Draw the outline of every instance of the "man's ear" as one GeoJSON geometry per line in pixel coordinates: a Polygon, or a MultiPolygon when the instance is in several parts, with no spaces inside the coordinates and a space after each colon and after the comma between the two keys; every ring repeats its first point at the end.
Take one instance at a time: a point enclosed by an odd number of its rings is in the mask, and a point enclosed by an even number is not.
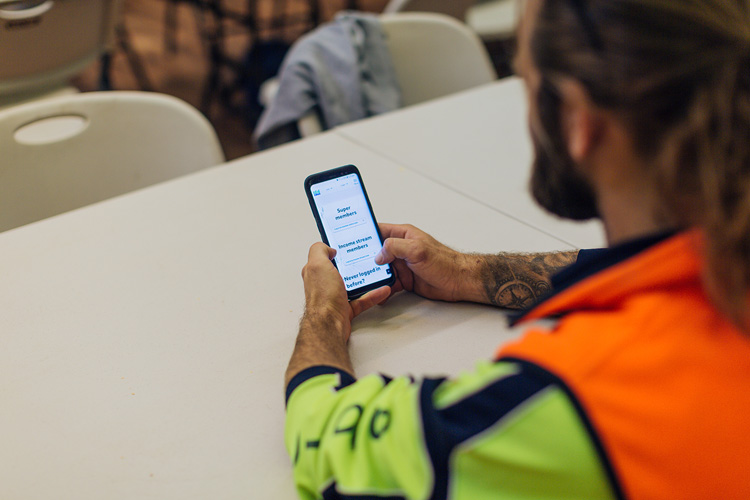
{"type": "Polygon", "coordinates": [[[574,161],[579,164],[583,163],[598,146],[606,125],[605,121],[581,84],[575,81],[566,81],[561,86],[562,99],[561,116],[562,132],[566,142],[569,154],[574,161]]]}

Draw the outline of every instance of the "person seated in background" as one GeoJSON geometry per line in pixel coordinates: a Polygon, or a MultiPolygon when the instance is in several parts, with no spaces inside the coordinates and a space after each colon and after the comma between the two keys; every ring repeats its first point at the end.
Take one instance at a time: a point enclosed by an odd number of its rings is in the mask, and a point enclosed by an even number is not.
{"type": "Polygon", "coordinates": [[[605,227],[609,248],[580,254],[520,255],[474,255],[455,252],[414,227],[383,224],[384,247],[375,262],[394,262],[397,284],[348,302],[342,279],[330,261],[335,252],[321,243],[313,244],[303,273],[306,307],[287,374],[286,446],[292,458],[297,489],[302,498],[479,499],[492,498],[680,498],[750,498],[750,437],[745,420],[750,413],[750,5],[746,0],[526,0],[519,33],[516,66],[527,87],[530,129],[536,150],[531,189],[539,203],[556,215],[579,220],[600,217],[605,227]],[[437,300],[481,302],[502,307],[526,307],[515,323],[524,333],[471,372],[453,379],[368,376],[356,381],[347,348],[354,316],[403,289],[437,300]]]}

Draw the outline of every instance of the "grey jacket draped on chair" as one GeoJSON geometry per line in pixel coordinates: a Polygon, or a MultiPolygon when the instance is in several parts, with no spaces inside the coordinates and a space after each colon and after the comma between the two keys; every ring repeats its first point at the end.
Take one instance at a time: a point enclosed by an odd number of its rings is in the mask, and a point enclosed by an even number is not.
{"type": "Polygon", "coordinates": [[[254,135],[259,148],[266,149],[300,137],[297,125],[298,120],[312,111],[317,112],[324,130],[349,122],[400,108],[401,96],[391,58],[379,19],[374,15],[351,12],[345,12],[337,16],[334,21],[321,26],[296,42],[285,58],[280,70],[278,91],[272,102],[262,115],[254,135]]]}

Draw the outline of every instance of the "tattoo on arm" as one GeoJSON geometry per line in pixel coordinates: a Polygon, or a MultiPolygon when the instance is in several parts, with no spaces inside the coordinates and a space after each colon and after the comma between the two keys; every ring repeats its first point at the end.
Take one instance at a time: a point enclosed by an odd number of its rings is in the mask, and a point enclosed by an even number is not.
{"type": "Polygon", "coordinates": [[[551,290],[550,277],[563,268],[575,262],[577,258],[578,251],[566,252],[545,253],[533,254],[504,254],[483,256],[482,279],[486,295],[489,302],[499,307],[514,309],[522,309],[530,307],[541,297],[551,290]]]}

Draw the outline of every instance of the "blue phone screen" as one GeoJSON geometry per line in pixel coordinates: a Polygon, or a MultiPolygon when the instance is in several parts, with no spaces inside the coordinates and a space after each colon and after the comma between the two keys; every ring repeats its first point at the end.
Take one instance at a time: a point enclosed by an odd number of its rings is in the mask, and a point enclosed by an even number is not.
{"type": "Polygon", "coordinates": [[[311,185],[310,189],[326,235],[330,246],[338,251],[335,259],[336,265],[343,278],[347,291],[373,284],[391,277],[390,266],[379,266],[375,264],[374,258],[382,247],[379,235],[368,205],[359,176],[355,174],[349,174],[311,185]]]}

